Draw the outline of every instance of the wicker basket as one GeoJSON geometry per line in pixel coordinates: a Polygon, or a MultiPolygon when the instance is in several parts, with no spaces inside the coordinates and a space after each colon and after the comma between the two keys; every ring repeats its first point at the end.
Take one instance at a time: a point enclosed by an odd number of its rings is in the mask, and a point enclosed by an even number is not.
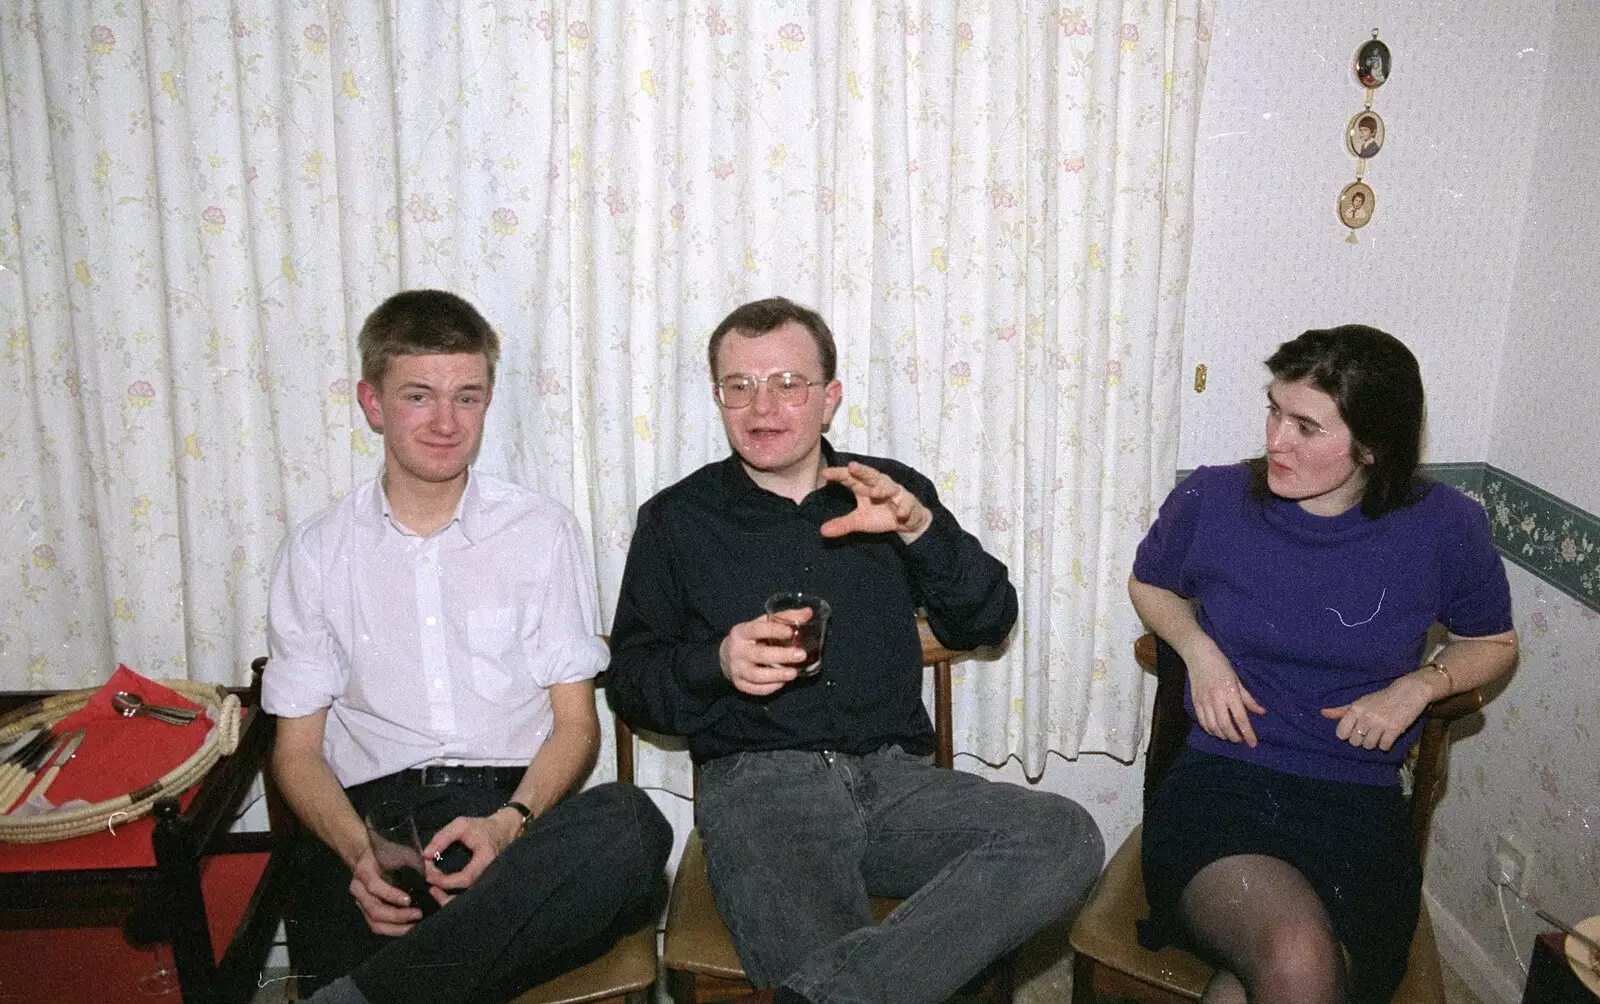
{"type": "MultiPolygon", "coordinates": [[[[124,824],[150,812],[157,798],[180,794],[203,778],[220,757],[230,754],[238,747],[240,724],[240,700],[220,686],[184,680],[155,681],[203,707],[213,724],[200,746],[191,756],[164,776],[134,791],[99,803],[25,817],[0,816],[0,843],[38,843],[75,837],[124,824]]],[[[51,696],[0,717],[0,744],[8,741],[37,725],[52,725],[86,706],[100,688],[90,688],[51,696]]]]}

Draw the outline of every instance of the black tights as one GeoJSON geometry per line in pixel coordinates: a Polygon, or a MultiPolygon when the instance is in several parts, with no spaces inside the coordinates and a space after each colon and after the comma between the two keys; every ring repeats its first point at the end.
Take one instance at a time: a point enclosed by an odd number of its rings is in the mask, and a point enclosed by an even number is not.
{"type": "Polygon", "coordinates": [[[1204,1004],[1345,1004],[1348,962],[1319,896],[1302,873],[1284,860],[1264,855],[1245,854],[1220,858],[1200,870],[1185,888],[1179,903],[1182,922],[1199,951],[1219,968],[1201,998],[1204,1004]]]}

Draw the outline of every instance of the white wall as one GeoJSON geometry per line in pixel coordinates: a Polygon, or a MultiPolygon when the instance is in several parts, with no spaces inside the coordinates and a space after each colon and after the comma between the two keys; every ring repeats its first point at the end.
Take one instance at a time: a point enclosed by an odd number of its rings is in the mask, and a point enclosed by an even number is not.
{"type": "Polygon", "coordinates": [[[1600,165],[1600,63],[1593,54],[1600,43],[1600,5],[1589,0],[1562,0],[1556,7],[1543,105],[1534,126],[1526,130],[1532,158],[1526,219],[1516,256],[1517,268],[1488,456],[1488,461],[1592,514],[1600,512],[1597,433],[1600,428],[1600,187],[1595,174],[1600,165]]]}
{"type": "Polygon", "coordinates": [[[1522,642],[1521,661],[1507,688],[1488,703],[1481,723],[1468,724],[1469,737],[1455,742],[1446,794],[1435,816],[1427,865],[1426,889],[1441,951],[1486,1003],[1519,1001],[1525,977],[1519,965],[1528,962],[1536,934],[1552,929],[1513,895],[1497,893],[1487,880],[1487,867],[1498,833],[1511,834],[1532,856],[1527,878],[1529,898],[1555,915],[1575,921],[1600,912],[1600,676],[1600,615],[1516,566],[1509,567],[1516,626],[1522,642]]]}
{"type": "Polygon", "coordinates": [[[1290,0],[1225,0],[1215,32],[1200,125],[1194,246],[1186,318],[1186,362],[1209,365],[1207,392],[1184,391],[1180,467],[1235,460],[1261,450],[1264,359],[1276,345],[1308,328],[1348,322],[1371,323],[1403,338],[1420,357],[1430,396],[1429,461],[1482,460],[1489,440],[1490,400],[1504,336],[1532,147],[1523,137],[1539,106],[1552,3],[1439,0],[1307,4],[1290,0]],[[1355,160],[1344,146],[1345,128],[1366,96],[1349,69],[1355,51],[1375,27],[1393,54],[1393,76],[1375,94],[1374,107],[1387,125],[1387,143],[1365,172],[1376,197],[1376,216],[1351,245],[1336,215],[1337,195],[1354,178],[1355,160]]]}
{"type": "MultiPolygon", "coordinates": [[[[1187,309],[1186,362],[1209,365],[1209,389],[1184,395],[1179,466],[1231,461],[1261,449],[1261,360],[1280,342],[1307,328],[1351,321],[1375,324],[1404,338],[1419,356],[1430,396],[1429,461],[1487,461],[1593,514],[1600,502],[1600,187],[1592,178],[1600,157],[1599,4],[1582,0],[1303,4],[1277,0],[1225,0],[1215,34],[1201,122],[1193,264],[1187,309]],[[1373,100],[1389,129],[1385,147],[1366,172],[1378,198],[1375,220],[1350,244],[1334,213],[1336,194],[1355,172],[1342,132],[1365,98],[1348,70],[1352,53],[1375,27],[1394,53],[1394,74],[1373,100]]],[[[1507,898],[1508,937],[1485,867],[1497,833],[1512,832],[1532,850],[1531,891],[1547,908],[1575,919],[1600,911],[1600,631],[1600,615],[1517,567],[1509,569],[1524,651],[1514,679],[1455,745],[1450,789],[1436,819],[1426,887],[1443,952],[1487,1001],[1518,999],[1535,932],[1548,929],[1523,903],[1507,898]]]]}
{"type": "MultiPolygon", "coordinates": [[[[1482,731],[1458,747],[1447,796],[1436,818],[1427,884],[1436,910],[1456,924],[1438,926],[1442,946],[1454,955],[1486,1000],[1516,1001],[1524,978],[1517,960],[1527,961],[1536,932],[1549,929],[1526,905],[1506,896],[1506,917],[1484,878],[1484,865],[1499,833],[1513,834],[1534,854],[1528,880],[1531,897],[1554,914],[1576,921],[1600,910],[1600,615],[1518,568],[1511,572],[1517,626],[1522,639],[1521,659],[1510,685],[1487,707],[1482,731]]],[[[1588,0],[1559,0],[1555,10],[1542,108],[1527,130],[1532,157],[1526,215],[1518,251],[1487,460],[1590,514],[1600,514],[1600,333],[1600,191],[1592,177],[1600,158],[1600,71],[1592,55],[1600,41],[1600,5],[1588,0]]]]}

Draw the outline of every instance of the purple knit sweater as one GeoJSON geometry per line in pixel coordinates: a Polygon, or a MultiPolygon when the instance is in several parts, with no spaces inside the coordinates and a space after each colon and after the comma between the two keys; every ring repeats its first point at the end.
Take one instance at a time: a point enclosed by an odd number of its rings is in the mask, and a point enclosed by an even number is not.
{"type": "MultiPolygon", "coordinates": [[[[1371,521],[1358,506],[1336,517],[1313,516],[1291,501],[1249,496],[1250,471],[1242,465],[1200,468],[1174,489],[1139,548],[1132,573],[1139,581],[1197,600],[1199,625],[1229,659],[1243,684],[1268,711],[1250,719],[1259,741],[1255,748],[1218,739],[1194,726],[1187,741],[1195,748],[1301,776],[1378,785],[1397,784],[1396,769],[1420,729],[1416,725],[1389,751],[1358,749],[1335,738],[1336,723],[1319,713],[1377,690],[1420,665],[1428,627],[1437,620],[1458,636],[1480,637],[1512,629],[1508,582],[1482,507],[1452,487],[1436,483],[1421,500],[1371,521]]],[[[1185,706],[1193,717],[1192,695],[1186,689],[1185,706]]]]}

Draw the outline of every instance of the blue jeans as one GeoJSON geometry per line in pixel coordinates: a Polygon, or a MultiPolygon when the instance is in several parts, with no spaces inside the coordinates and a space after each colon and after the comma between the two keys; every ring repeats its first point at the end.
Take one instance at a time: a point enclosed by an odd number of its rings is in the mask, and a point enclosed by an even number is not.
{"type": "Polygon", "coordinates": [[[751,983],[759,987],[785,985],[818,1004],[944,1001],[991,962],[1080,902],[1102,869],[1105,848],[1096,824],[1082,807],[1063,797],[936,767],[895,747],[860,756],[789,751],[739,753],[707,762],[701,769],[696,809],[713,894],[751,983]],[[880,924],[872,923],[868,896],[898,897],[906,900],[880,924]]]}

